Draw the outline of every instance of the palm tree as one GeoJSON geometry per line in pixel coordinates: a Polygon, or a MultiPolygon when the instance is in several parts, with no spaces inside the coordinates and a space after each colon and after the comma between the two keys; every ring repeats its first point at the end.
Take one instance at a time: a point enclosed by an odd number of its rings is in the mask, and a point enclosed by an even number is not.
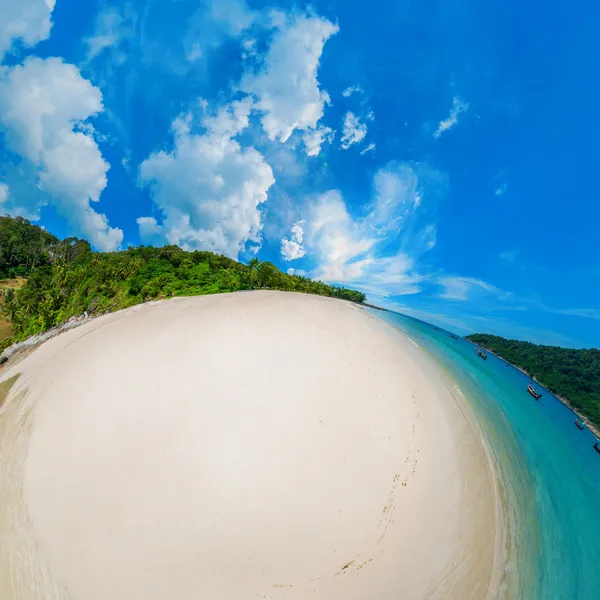
{"type": "Polygon", "coordinates": [[[250,282],[251,288],[255,288],[255,282],[259,267],[261,263],[257,258],[252,258],[247,265],[250,270],[250,282]]]}

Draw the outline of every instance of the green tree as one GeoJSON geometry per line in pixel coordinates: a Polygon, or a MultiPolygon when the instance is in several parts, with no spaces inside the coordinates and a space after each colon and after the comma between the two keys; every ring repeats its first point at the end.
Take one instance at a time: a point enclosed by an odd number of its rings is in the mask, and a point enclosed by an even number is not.
{"type": "Polygon", "coordinates": [[[473,334],[466,338],[493,352],[512,364],[524,370],[552,392],[563,397],[594,424],[600,427],[600,357],[600,349],[569,349],[551,346],[537,345],[527,342],[502,338],[498,336],[483,334],[473,334]]]}

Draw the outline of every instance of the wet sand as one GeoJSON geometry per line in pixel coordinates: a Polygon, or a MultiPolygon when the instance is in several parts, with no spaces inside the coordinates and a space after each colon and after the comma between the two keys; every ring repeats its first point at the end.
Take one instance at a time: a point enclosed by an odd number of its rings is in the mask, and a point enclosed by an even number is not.
{"type": "Polygon", "coordinates": [[[84,600],[243,598],[342,600],[380,600],[438,598],[474,599],[494,597],[499,539],[494,475],[467,402],[432,362],[403,335],[356,305],[333,299],[281,292],[262,291],[170,300],[110,314],[50,340],[0,377],[4,381],[18,374],[0,411],[0,599],[29,600],[54,598],[84,600]]]}

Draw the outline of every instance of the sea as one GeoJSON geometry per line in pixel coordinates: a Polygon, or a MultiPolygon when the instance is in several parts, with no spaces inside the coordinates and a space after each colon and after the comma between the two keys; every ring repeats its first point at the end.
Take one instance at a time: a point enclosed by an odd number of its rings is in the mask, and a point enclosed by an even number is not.
{"type": "Polygon", "coordinates": [[[398,313],[368,309],[375,315],[404,333],[434,359],[459,388],[477,417],[497,472],[502,509],[502,526],[505,540],[502,577],[499,598],[514,600],[600,600],[600,455],[592,448],[597,440],[587,428],[581,432],[574,424],[576,415],[552,394],[541,386],[536,386],[543,394],[538,402],[527,391],[529,377],[490,353],[485,361],[475,353],[475,346],[463,338],[453,339],[448,331],[398,313]]]}

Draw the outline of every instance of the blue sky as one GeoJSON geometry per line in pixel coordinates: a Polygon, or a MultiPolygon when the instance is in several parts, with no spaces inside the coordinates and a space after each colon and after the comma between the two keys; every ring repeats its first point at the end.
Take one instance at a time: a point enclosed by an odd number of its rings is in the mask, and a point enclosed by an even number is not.
{"type": "Polygon", "coordinates": [[[126,2],[59,0],[0,0],[0,212],[28,217],[60,236],[75,235],[89,239],[97,250],[113,250],[131,245],[174,243],[188,249],[209,249],[246,262],[255,255],[288,270],[366,291],[370,301],[464,333],[487,332],[549,344],[598,347],[600,338],[600,207],[597,189],[600,81],[596,74],[600,43],[596,30],[600,8],[593,2],[558,4],[463,0],[457,2],[397,0],[367,10],[364,3],[327,0],[312,3],[229,0],[145,0],[126,2]]]}

